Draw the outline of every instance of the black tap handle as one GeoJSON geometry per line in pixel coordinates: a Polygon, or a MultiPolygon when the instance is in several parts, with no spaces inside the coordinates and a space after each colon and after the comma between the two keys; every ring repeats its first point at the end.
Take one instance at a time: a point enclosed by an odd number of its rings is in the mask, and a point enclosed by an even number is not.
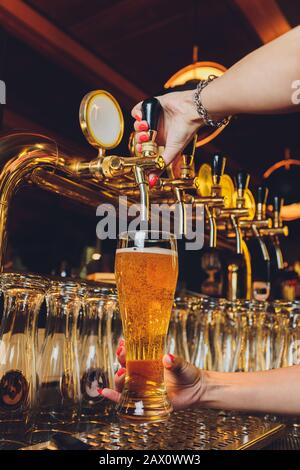
{"type": "Polygon", "coordinates": [[[197,139],[197,133],[190,141],[186,146],[182,152],[183,156],[184,155],[194,156],[196,147],[197,139]]]}
{"type": "Polygon", "coordinates": [[[273,208],[274,212],[276,212],[280,213],[281,209],[282,205],[283,207],[284,200],[283,198],[278,196],[274,196],[273,204],[273,208]]]}
{"type": "Polygon", "coordinates": [[[217,154],[213,156],[211,164],[212,175],[221,177],[223,175],[226,162],[226,158],[218,154],[217,154]]]}
{"type": "Polygon", "coordinates": [[[267,187],[261,186],[259,186],[257,190],[257,203],[265,205],[267,202],[268,195],[269,191],[267,187]]]}
{"type": "Polygon", "coordinates": [[[142,119],[147,121],[149,128],[149,130],[152,130],[157,131],[160,114],[162,108],[160,103],[158,99],[153,97],[153,98],[146,99],[142,104],[142,119]]]}
{"type": "Polygon", "coordinates": [[[236,178],[235,177],[237,189],[243,190],[247,189],[249,184],[250,176],[247,172],[243,171],[241,171],[237,173],[236,178]]]}

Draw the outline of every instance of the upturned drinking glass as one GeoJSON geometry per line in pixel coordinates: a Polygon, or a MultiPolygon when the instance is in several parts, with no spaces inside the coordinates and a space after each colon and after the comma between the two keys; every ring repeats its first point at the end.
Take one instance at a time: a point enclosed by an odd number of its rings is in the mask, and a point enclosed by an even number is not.
{"type": "Polygon", "coordinates": [[[38,363],[38,375],[39,379],[38,396],[39,427],[57,425],[65,426],[77,421],[81,396],[80,387],[77,335],[77,318],[81,306],[84,289],[76,282],[72,280],[58,280],[51,282],[46,298],[47,306],[47,316],[45,337],[38,363]]]}
{"type": "Polygon", "coordinates": [[[115,342],[113,337],[118,331],[117,324],[114,324],[116,312],[118,315],[118,303],[115,289],[101,286],[88,287],[85,296],[81,331],[79,341],[81,345],[80,352],[81,417],[81,419],[86,419],[90,422],[101,422],[104,416],[108,415],[111,408],[111,403],[101,395],[102,388],[113,387],[115,342]]]}
{"type": "Polygon", "coordinates": [[[48,285],[46,278],[30,274],[4,273],[0,276],[1,287],[4,297],[4,308],[0,331],[0,435],[23,435],[31,429],[35,412],[37,379],[36,372],[36,362],[35,353],[37,342],[37,316],[48,285]]]}
{"type": "Polygon", "coordinates": [[[116,253],[115,270],[126,349],[126,372],[125,383],[118,407],[118,413],[120,417],[130,419],[134,421],[161,421],[168,417],[172,409],[171,405],[167,397],[164,382],[162,359],[165,348],[165,342],[169,324],[178,274],[178,263],[176,239],[173,235],[162,232],[146,231],[139,231],[122,233],[119,238],[118,248],[116,253]]]}

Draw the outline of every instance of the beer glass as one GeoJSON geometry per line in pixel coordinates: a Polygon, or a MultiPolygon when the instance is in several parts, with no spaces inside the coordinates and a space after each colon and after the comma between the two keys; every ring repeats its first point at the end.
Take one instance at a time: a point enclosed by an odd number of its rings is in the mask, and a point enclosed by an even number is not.
{"type": "Polygon", "coordinates": [[[81,396],[81,421],[86,420],[89,422],[101,422],[104,416],[108,415],[111,408],[111,402],[101,395],[101,390],[106,387],[113,387],[113,359],[114,355],[113,350],[113,338],[112,325],[117,307],[117,301],[115,289],[94,284],[94,286],[88,286],[84,300],[84,312],[80,337],[81,348],[80,355],[80,374],[81,396]]]}
{"type": "Polygon", "coordinates": [[[16,273],[3,273],[0,277],[0,281],[4,296],[4,309],[0,332],[0,435],[23,435],[32,428],[36,402],[36,387],[37,383],[35,350],[36,346],[36,319],[48,285],[48,281],[42,277],[30,274],[25,275],[16,273]]]}
{"type": "Polygon", "coordinates": [[[39,428],[51,429],[53,425],[63,427],[77,422],[80,399],[80,383],[76,328],[77,318],[82,302],[84,291],[80,284],[72,280],[56,280],[51,282],[46,298],[48,310],[45,337],[38,362],[38,422],[39,428]]]}
{"type": "Polygon", "coordinates": [[[161,421],[167,418],[171,411],[171,405],[167,398],[163,377],[162,359],[170,318],[178,274],[178,263],[176,239],[173,235],[163,232],[142,230],[133,232],[127,232],[120,234],[118,248],[116,253],[115,268],[117,286],[126,347],[126,371],[125,384],[118,407],[118,413],[120,417],[130,419],[134,421],[161,421]]]}

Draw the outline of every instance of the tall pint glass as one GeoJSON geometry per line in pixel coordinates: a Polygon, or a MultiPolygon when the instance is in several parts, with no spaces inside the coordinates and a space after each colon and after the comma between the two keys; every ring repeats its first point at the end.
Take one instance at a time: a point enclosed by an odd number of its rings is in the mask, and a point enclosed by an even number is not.
{"type": "Polygon", "coordinates": [[[171,405],[167,398],[164,382],[162,360],[177,280],[178,272],[177,244],[174,235],[164,232],[142,230],[133,232],[127,232],[120,234],[118,248],[116,254],[115,269],[121,315],[126,346],[126,369],[125,384],[118,407],[118,416],[135,421],[161,421],[167,418],[172,410],[171,405]]]}

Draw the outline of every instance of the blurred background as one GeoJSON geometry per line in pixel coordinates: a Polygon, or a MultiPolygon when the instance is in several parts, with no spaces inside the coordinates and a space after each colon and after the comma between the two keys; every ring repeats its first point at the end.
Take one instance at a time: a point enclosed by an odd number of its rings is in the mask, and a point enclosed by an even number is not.
{"type": "MultiPolygon", "coordinates": [[[[166,81],[180,69],[196,61],[214,61],[228,68],[248,53],[282,34],[300,23],[300,4],[294,0],[51,0],[0,0],[0,79],[6,82],[6,104],[1,106],[0,124],[2,134],[17,128],[36,131],[53,137],[59,145],[88,158],[95,157],[95,150],[86,141],[81,132],[78,119],[79,104],[83,96],[92,89],[103,88],[112,93],[122,105],[126,127],[123,141],[116,151],[127,154],[127,144],[133,121],[130,116],[132,106],[145,97],[162,93],[166,81]]],[[[94,212],[35,188],[23,188],[15,197],[9,223],[9,262],[16,268],[48,274],[77,273],[85,269],[88,247],[94,247],[100,255],[96,270],[113,271],[115,242],[107,241],[97,244],[95,231],[97,220],[94,212]]],[[[251,189],[261,183],[265,173],[271,193],[283,195],[286,203],[300,201],[300,165],[288,163],[290,158],[300,161],[300,141],[299,136],[300,114],[276,116],[239,116],[214,140],[197,150],[197,163],[208,161],[213,153],[222,151],[227,157],[227,172],[232,175],[239,169],[247,170],[252,174],[251,189]]],[[[204,275],[201,269],[201,253],[188,252],[182,257],[181,272],[189,287],[197,291],[204,275]]],[[[300,259],[299,239],[300,225],[299,221],[290,223],[290,237],[282,241],[285,258],[291,264],[300,259]]]]}

